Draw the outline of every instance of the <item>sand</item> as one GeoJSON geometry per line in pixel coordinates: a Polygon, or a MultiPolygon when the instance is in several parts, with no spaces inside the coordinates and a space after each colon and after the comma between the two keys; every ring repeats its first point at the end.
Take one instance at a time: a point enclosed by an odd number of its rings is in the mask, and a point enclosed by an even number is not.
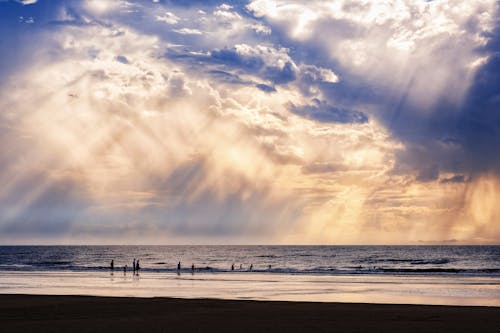
{"type": "Polygon", "coordinates": [[[16,295],[0,295],[0,332],[45,332],[54,331],[77,332],[166,332],[175,331],[198,332],[260,332],[264,331],[281,332],[325,331],[332,332],[462,332],[500,332],[500,307],[474,307],[374,304],[294,302],[260,301],[242,301],[199,299],[144,298],[73,296],[16,295]]]}

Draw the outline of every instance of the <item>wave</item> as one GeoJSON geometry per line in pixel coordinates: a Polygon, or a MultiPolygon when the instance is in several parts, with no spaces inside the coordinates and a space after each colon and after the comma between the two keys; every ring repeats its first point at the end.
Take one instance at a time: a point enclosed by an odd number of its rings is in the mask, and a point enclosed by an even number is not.
{"type": "MultiPolygon", "coordinates": [[[[484,276],[500,276],[500,268],[481,268],[476,269],[452,268],[438,268],[434,267],[426,268],[398,268],[354,266],[336,267],[326,267],[322,266],[308,269],[284,268],[277,267],[273,268],[237,269],[233,270],[207,266],[202,267],[195,267],[194,273],[260,273],[279,274],[302,275],[371,275],[375,274],[384,275],[425,275],[429,276],[436,275],[464,275],[471,276],[475,275],[484,276]]],[[[107,271],[111,271],[109,266],[83,266],[73,265],[68,262],[51,262],[53,261],[32,265],[21,265],[17,264],[5,265],[0,265],[0,271],[93,271],[98,272],[107,271]]],[[[142,267],[140,271],[146,273],[178,273],[176,267],[142,267]]],[[[193,273],[190,266],[179,271],[183,274],[193,273]]],[[[115,267],[114,272],[123,272],[123,267],[115,267]]],[[[127,272],[131,272],[131,267],[127,267],[127,272]]]]}
{"type": "Polygon", "coordinates": [[[449,259],[443,258],[444,259],[426,260],[416,260],[411,262],[412,265],[438,265],[447,264],[451,262],[449,259]]]}
{"type": "Polygon", "coordinates": [[[450,263],[452,260],[445,258],[434,259],[430,260],[420,259],[404,259],[384,258],[366,258],[358,260],[354,262],[372,264],[383,263],[385,262],[395,264],[402,263],[400,264],[408,263],[412,265],[441,265],[450,263]]]}
{"type": "Polygon", "coordinates": [[[70,261],[42,261],[38,262],[32,262],[28,263],[29,265],[38,266],[53,266],[66,265],[70,265],[74,262],[70,261]]]}

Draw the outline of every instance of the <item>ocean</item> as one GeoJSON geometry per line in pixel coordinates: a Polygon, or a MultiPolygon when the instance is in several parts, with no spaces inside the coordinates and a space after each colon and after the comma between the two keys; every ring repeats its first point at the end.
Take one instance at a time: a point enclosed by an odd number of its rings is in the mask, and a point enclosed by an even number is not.
{"type": "Polygon", "coordinates": [[[500,306],[500,246],[1,246],[0,251],[0,293],[69,294],[120,296],[210,298],[362,302],[422,304],[485,305],[500,306]],[[140,275],[132,274],[131,267],[134,259],[140,260],[140,275]],[[114,271],[110,269],[111,259],[114,263],[114,271]],[[180,261],[181,271],[176,269],[180,261]],[[127,264],[128,272],[122,271],[127,264]]]}
{"type": "Polygon", "coordinates": [[[177,265],[180,260],[182,271],[190,272],[193,264],[197,273],[230,272],[233,264],[235,272],[244,273],[260,272],[286,274],[324,274],[333,275],[368,274],[403,275],[500,276],[500,246],[1,246],[0,251],[0,271],[100,271],[109,269],[112,259],[116,270],[125,266],[131,267],[134,258],[140,260],[141,272],[173,272],[177,270],[177,265]]]}

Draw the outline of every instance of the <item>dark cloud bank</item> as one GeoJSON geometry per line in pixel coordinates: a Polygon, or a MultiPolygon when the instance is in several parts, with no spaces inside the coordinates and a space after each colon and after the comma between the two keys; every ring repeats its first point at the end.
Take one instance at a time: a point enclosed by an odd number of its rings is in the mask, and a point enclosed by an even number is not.
{"type": "Polygon", "coordinates": [[[462,105],[457,107],[446,103],[439,103],[429,112],[424,113],[412,110],[410,106],[404,102],[398,105],[395,118],[385,119],[387,126],[395,135],[406,143],[406,150],[399,155],[399,161],[402,166],[407,165],[415,167],[419,170],[419,179],[425,181],[436,180],[441,172],[448,172],[459,173],[449,181],[455,182],[466,179],[463,175],[457,175],[463,173],[473,176],[479,174],[493,172],[500,175],[500,156],[499,152],[500,142],[500,26],[497,21],[497,26],[491,35],[488,44],[479,52],[489,57],[487,62],[478,70],[462,105]]]}

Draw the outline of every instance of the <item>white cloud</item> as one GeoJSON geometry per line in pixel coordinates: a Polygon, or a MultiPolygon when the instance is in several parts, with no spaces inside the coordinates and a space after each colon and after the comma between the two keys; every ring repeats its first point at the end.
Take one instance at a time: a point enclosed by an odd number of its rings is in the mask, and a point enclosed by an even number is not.
{"type": "Polygon", "coordinates": [[[213,15],[218,19],[230,21],[234,21],[241,20],[242,18],[239,14],[235,12],[231,12],[226,10],[217,10],[213,12],[213,15]]]}
{"type": "Polygon", "coordinates": [[[249,25],[251,29],[252,29],[256,32],[264,35],[268,35],[272,33],[272,29],[269,27],[263,24],[259,24],[261,23],[257,24],[251,24],[249,25]]]}
{"type": "Polygon", "coordinates": [[[201,31],[197,29],[187,28],[183,28],[179,29],[174,29],[173,31],[180,34],[187,35],[201,35],[202,33],[201,31]]]}
{"type": "Polygon", "coordinates": [[[319,81],[323,82],[334,83],[339,82],[339,78],[338,77],[334,72],[329,69],[319,67],[312,65],[301,65],[300,68],[302,75],[306,76],[315,81],[319,81]]]}
{"type": "Polygon", "coordinates": [[[112,1],[90,0],[86,0],[84,4],[85,8],[96,14],[101,14],[109,11],[118,7],[120,2],[116,1],[112,1]]]}
{"type": "Polygon", "coordinates": [[[178,23],[180,19],[174,14],[170,12],[166,12],[163,16],[156,16],[156,20],[162,22],[164,22],[168,24],[174,25],[178,23]]]}
{"type": "Polygon", "coordinates": [[[37,3],[38,0],[15,0],[18,2],[23,4],[24,5],[29,5],[37,3]]]}
{"type": "MultiPolygon", "coordinates": [[[[37,160],[38,164],[15,163],[4,168],[0,198],[15,192],[28,175],[42,173],[41,182],[32,185],[30,193],[9,212],[9,221],[20,219],[33,203],[42,198],[55,180],[68,182],[80,190],[73,200],[82,200],[82,208],[76,208],[70,230],[86,230],[91,227],[86,221],[90,216],[105,223],[107,227],[121,233],[125,217],[140,216],[143,230],[152,230],[148,237],[156,237],[160,231],[166,237],[175,237],[175,231],[195,225],[197,230],[213,230],[222,224],[241,233],[252,231],[273,241],[283,239],[283,227],[306,227],[312,209],[332,200],[349,186],[374,186],[380,181],[373,175],[387,172],[393,144],[376,123],[345,126],[341,124],[323,125],[292,114],[287,109],[287,102],[303,103],[303,96],[292,86],[270,95],[251,86],[218,84],[208,74],[161,57],[168,43],[123,27],[92,26],[69,26],[48,37],[58,44],[57,56],[39,60],[35,67],[27,66],[11,84],[19,89],[3,89],[0,105],[15,111],[9,122],[23,138],[13,134],[9,138],[12,147],[22,147],[25,160],[37,160]],[[342,172],[333,172],[326,183],[323,174],[311,173],[303,175],[304,166],[335,161],[345,166],[342,172]],[[357,185],[353,185],[351,170],[365,170],[355,176],[357,185]],[[116,60],[119,54],[131,60],[126,65],[116,60]],[[228,205],[241,212],[227,215],[228,205]],[[196,216],[197,209],[205,209],[203,216],[196,216]],[[245,222],[237,227],[232,224],[236,220],[245,222]],[[185,210],[193,204],[199,208],[185,210]],[[36,100],[37,108],[31,107],[36,100]]],[[[236,49],[242,54],[260,56],[270,65],[279,65],[291,59],[285,49],[239,44],[236,49]]],[[[318,236],[312,233],[306,241],[312,241],[318,236]]]]}
{"type": "Polygon", "coordinates": [[[400,92],[409,75],[414,77],[415,98],[429,91],[431,100],[445,89],[463,88],[460,80],[449,81],[465,73],[464,82],[483,59],[477,59],[471,47],[481,45],[491,19],[487,14],[489,2],[461,2],[453,9],[415,1],[371,2],[367,1],[307,2],[255,1],[249,7],[257,17],[265,17],[265,22],[237,14],[229,5],[214,9],[221,13],[211,16],[194,9],[172,8],[158,19],[159,5],[142,13],[162,32],[149,35],[133,27],[134,20],[113,19],[114,8],[103,2],[90,1],[83,6],[93,15],[106,14],[105,24],[61,26],[33,45],[40,53],[36,63],[24,64],[13,79],[2,83],[0,101],[2,132],[1,147],[10,147],[1,153],[0,228],[13,221],[20,223],[40,199],[49,208],[53,184],[68,184],[74,215],[60,214],[62,220],[71,219],[66,236],[75,238],[78,233],[101,234],[104,229],[123,237],[143,230],[143,239],[191,239],[216,241],[221,230],[231,230],[234,235],[218,241],[233,240],[236,233],[247,242],[257,241],[310,243],[409,242],[417,237],[500,237],[495,221],[500,185],[494,176],[486,176],[468,184],[417,183],[414,174],[392,175],[396,153],[404,149],[373,116],[363,123],[323,123],[290,112],[288,105],[331,105],[322,102],[326,94],[319,86],[335,89],[340,74],[379,83],[400,92]],[[253,60],[268,67],[282,69],[289,63],[295,77],[270,92],[257,89],[255,83],[271,84],[250,69],[253,60]],[[211,50],[229,50],[241,58],[210,63],[211,50]],[[215,80],[212,70],[243,77],[238,83],[215,80]],[[275,44],[271,29],[285,31],[284,45],[275,44]],[[485,11],[476,22],[467,13],[478,11],[483,3],[485,11]],[[186,50],[177,57],[165,57],[166,49],[186,50]],[[174,31],[163,23],[177,24],[174,31]],[[422,81],[426,74],[432,82],[422,81]]]}
{"type": "Polygon", "coordinates": [[[220,4],[222,5],[218,6],[219,9],[227,11],[233,8],[234,7],[230,5],[223,3],[225,4],[220,4]]]}
{"type": "Polygon", "coordinates": [[[239,44],[234,46],[237,53],[244,56],[256,56],[260,58],[264,61],[267,66],[273,67],[284,68],[285,64],[289,62],[294,64],[294,68],[296,66],[293,61],[288,54],[289,49],[283,48],[279,48],[277,49],[273,47],[262,45],[251,46],[246,44],[239,44]]]}
{"type": "Polygon", "coordinates": [[[257,17],[264,17],[272,24],[282,27],[291,38],[299,42],[307,42],[324,51],[331,60],[337,62],[346,71],[382,89],[391,90],[396,94],[407,94],[407,101],[422,110],[427,110],[437,101],[444,99],[452,103],[460,103],[473,77],[475,64],[481,57],[475,50],[486,42],[485,34],[493,27],[495,0],[459,1],[431,1],[398,0],[386,2],[353,1],[311,1],[306,4],[300,1],[262,0],[254,0],[247,7],[257,17]]]}
{"type": "Polygon", "coordinates": [[[36,21],[32,18],[34,17],[26,17],[20,16],[19,18],[19,22],[25,23],[28,24],[32,24],[36,21]]]}

